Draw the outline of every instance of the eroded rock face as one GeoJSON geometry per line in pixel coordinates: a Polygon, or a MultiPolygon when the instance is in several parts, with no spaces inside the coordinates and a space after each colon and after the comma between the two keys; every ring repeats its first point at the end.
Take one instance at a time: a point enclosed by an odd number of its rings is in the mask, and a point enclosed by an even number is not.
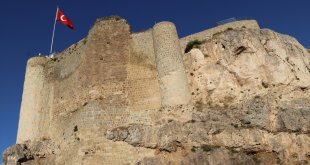
{"type": "MultiPolygon", "coordinates": [[[[252,153],[245,152],[241,151],[237,151],[231,148],[227,148],[215,146],[205,146],[204,149],[197,148],[187,155],[181,160],[180,165],[189,165],[187,164],[196,165],[211,165],[215,164],[236,165],[244,164],[251,165],[272,165],[280,163],[280,161],[277,157],[277,154],[272,152],[252,153]]],[[[168,164],[172,164],[172,163],[163,159],[157,158],[144,158],[143,160],[138,162],[137,165],[155,165],[168,164]]],[[[296,162],[301,164],[304,162],[296,162]]]]}
{"type": "Polygon", "coordinates": [[[11,147],[5,150],[3,154],[3,160],[5,164],[21,164],[22,162],[26,162],[28,160],[32,159],[32,157],[30,151],[28,150],[26,145],[22,144],[16,144],[11,147]]]}
{"type": "Polygon", "coordinates": [[[4,151],[3,156],[4,165],[21,165],[42,164],[51,165],[55,164],[54,162],[56,151],[57,153],[57,147],[51,141],[47,140],[42,140],[44,141],[32,142],[28,142],[25,144],[16,144],[10,147],[4,151]]]}
{"type": "Polygon", "coordinates": [[[191,164],[196,165],[223,164],[233,165],[244,164],[252,165],[256,164],[254,160],[249,156],[246,154],[241,152],[239,153],[233,153],[229,151],[226,149],[216,149],[209,152],[203,151],[202,150],[196,151],[191,153],[183,159],[181,163],[182,165],[191,164]]]}
{"type": "MultiPolygon", "coordinates": [[[[171,154],[174,154],[181,150],[184,150],[191,154],[194,148],[199,148],[202,146],[224,146],[236,152],[242,152],[249,153],[256,157],[273,152],[276,157],[275,161],[282,162],[291,163],[295,161],[299,161],[304,160],[308,161],[309,157],[309,142],[310,138],[307,133],[295,132],[295,133],[288,130],[281,130],[273,132],[267,130],[256,124],[261,122],[259,118],[249,121],[242,119],[247,117],[247,113],[241,114],[236,113],[236,109],[211,109],[205,108],[202,110],[194,112],[193,113],[192,119],[186,122],[174,121],[162,121],[160,125],[151,126],[139,125],[129,126],[121,130],[118,128],[108,131],[107,138],[117,141],[124,141],[132,145],[137,145],[141,147],[146,147],[155,149],[161,152],[167,152],[171,154]],[[132,141],[122,138],[124,134],[123,131],[128,136],[133,129],[140,130],[135,132],[139,135],[136,139],[140,139],[140,141],[133,143],[132,141]]],[[[295,123],[286,122],[286,126],[295,125],[295,123]]],[[[166,154],[159,154],[158,158],[165,155],[166,154]]],[[[218,163],[209,163],[213,165],[218,163]]],[[[268,159],[272,159],[268,155],[268,159]]],[[[230,158],[226,161],[229,162],[230,158]]],[[[212,158],[211,156],[208,160],[212,158]]]]}
{"type": "Polygon", "coordinates": [[[196,102],[200,102],[207,104],[222,106],[234,106],[251,99],[257,95],[264,95],[272,93],[278,93],[278,97],[281,97],[281,101],[291,100],[292,97],[296,98],[303,97],[303,93],[306,93],[310,86],[310,81],[309,54],[294,38],[279,34],[267,29],[262,30],[252,29],[235,29],[233,30],[228,30],[222,33],[216,34],[210,39],[205,41],[200,45],[200,49],[194,49],[189,53],[184,56],[185,65],[187,69],[188,75],[192,90],[192,94],[196,102]]]}

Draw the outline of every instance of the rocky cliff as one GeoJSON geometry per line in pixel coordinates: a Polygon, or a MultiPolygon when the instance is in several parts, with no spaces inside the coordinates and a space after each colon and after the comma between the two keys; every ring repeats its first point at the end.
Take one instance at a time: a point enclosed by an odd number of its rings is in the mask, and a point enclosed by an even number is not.
{"type": "Polygon", "coordinates": [[[310,164],[310,54],[300,43],[290,36],[280,34],[267,29],[260,29],[255,22],[241,21],[220,26],[179,40],[174,25],[168,22],[160,23],[147,31],[139,33],[132,33],[126,21],[117,17],[98,20],[86,38],[66,50],[54,58],[34,57],[28,61],[17,143],[3,153],[4,165],[73,164],[145,164],[149,165],[174,164],[195,164],[199,165],[232,164],[310,164]],[[37,84],[34,88],[33,83],[37,84]]]}

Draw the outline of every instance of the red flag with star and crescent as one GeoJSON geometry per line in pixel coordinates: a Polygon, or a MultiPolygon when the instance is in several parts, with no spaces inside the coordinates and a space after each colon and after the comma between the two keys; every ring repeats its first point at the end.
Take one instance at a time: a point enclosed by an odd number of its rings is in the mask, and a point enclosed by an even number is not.
{"type": "Polygon", "coordinates": [[[71,29],[74,29],[73,23],[65,16],[60,8],[58,8],[57,11],[57,15],[56,20],[61,23],[65,25],[71,29]]]}

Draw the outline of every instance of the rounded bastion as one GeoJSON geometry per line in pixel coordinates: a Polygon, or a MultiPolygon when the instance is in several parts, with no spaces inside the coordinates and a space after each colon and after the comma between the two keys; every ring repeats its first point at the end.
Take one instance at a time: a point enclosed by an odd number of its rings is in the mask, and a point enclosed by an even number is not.
{"type": "Polygon", "coordinates": [[[17,143],[21,143],[30,140],[37,140],[45,136],[46,136],[46,126],[48,122],[48,118],[47,105],[50,91],[48,82],[47,81],[45,73],[45,66],[50,59],[46,57],[33,57],[27,61],[27,65],[25,77],[24,88],[23,92],[21,109],[20,113],[19,126],[17,138],[17,143]]]}
{"type": "Polygon", "coordinates": [[[178,36],[176,28],[174,24],[170,22],[162,22],[157,24],[153,28],[153,35],[154,49],[156,56],[156,62],[159,78],[160,87],[161,91],[161,95],[162,105],[171,106],[181,104],[187,104],[190,100],[190,95],[188,83],[184,67],[180,45],[178,36]]]}

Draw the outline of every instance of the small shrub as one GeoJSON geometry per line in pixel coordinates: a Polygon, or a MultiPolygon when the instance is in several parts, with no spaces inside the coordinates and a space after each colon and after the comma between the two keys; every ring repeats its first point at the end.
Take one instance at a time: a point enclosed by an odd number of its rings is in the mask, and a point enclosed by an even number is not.
{"type": "Polygon", "coordinates": [[[197,101],[197,103],[196,101],[194,106],[196,107],[197,111],[202,111],[204,107],[204,105],[201,101],[197,101]]]}
{"type": "Polygon", "coordinates": [[[210,56],[207,54],[203,54],[204,56],[204,58],[208,58],[210,56]]]}
{"type": "Polygon", "coordinates": [[[219,148],[219,146],[209,145],[205,144],[201,146],[201,148],[204,152],[208,152],[213,150],[214,149],[219,148]]]}
{"type": "Polygon", "coordinates": [[[43,141],[52,140],[48,137],[45,136],[41,137],[41,141],[43,141]]]}
{"type": "Polygon", "coordinates": [[[185,53],[188,53],[191,49],[195,48],[199,48],[199,46],[203,43],[205,42],[203,41],[196,40],[188,42],[188,44],[187,44],[185,49],[185,53]]]}
{"type": "Polygon", "coordinates": [[[232,147],[224,147],[232,153],[238,153],[238,150],[236,148],[232,147]]]}
{"type": "Polygon", "coordinates": [[[192,152],[196,152],[196,151],[198,148],[199,147],[193,146],[191,149],[192,152]]]}
{"type": "Polygon", "coordinates": [[[83,39],[82,43],[85,45],[87,42],[87,38],[83,39]]]}

